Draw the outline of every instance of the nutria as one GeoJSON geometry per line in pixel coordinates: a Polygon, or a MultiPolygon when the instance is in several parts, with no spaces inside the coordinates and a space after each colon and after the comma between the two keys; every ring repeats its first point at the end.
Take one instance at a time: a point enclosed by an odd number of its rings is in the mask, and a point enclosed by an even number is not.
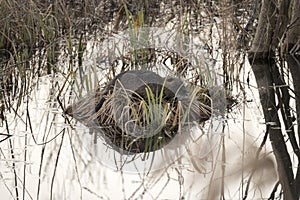
{"type": "MultiPolygon", "coordinates": [[[[175,93],[178,97],[183,97],[189,94],[184,86],[182,81],[178,78],[167,77],[166,80],[157,74],[151,71],[143,70],[131,70],[127,71],[122,72],[115,77],[110,81],[109,81],[104,89],[104,95],[106,95],[114,90],[117,82],[118,87],[124,87],[124,88],[141,94],[145,92],[145,86],[150,87],[154,92],[163,88],[165,91],[165,98],[173,98],[175,93]]],[[[104,98],[101,98],[95,108],[96,113],[103,104],[105,100],[104,98]]]]}

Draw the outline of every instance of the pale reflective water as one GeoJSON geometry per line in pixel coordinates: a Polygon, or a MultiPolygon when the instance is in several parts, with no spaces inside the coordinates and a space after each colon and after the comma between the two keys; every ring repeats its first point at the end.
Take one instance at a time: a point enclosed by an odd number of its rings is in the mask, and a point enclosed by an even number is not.
{"type": "MultiPolygon", "coordinates": [[[[259,101],[253,76],[250,72],[250,88],[245,84],[245,99],[241,99],[239,104],[229,113],[224,116],[214,115],[211,119],[201,126],[197,125],[191,127],[186,135],[175,138],[168,148],[145,155],[131,156],[123,156],[113,150],[100,137],[95,144],[95,138],[87,128],[70,117],[66,117],[61,106],[65,107],[77,99],[79,93],[86,94],[88,84],[91,88],[99,81],[103,84],[109,71],[105,66],[117,57],[108,58],[111,52],[109,44],[114,44],[118,41],[123,41],[123,46],[117,49],[125,51],[128,40],[123,33],[116,36],[122,40],[109,39],[103,42],[91,41],[87,48],[84,74],[89,78],[90,82],[82,84],[86,87],[71,87],[69,83],[73,78],[68,79],[68,85],[65,80],[69,70],[64,69],[62,73],[41,77],[37,80],[32,92],[21,104],[16,115],[12,112],[6,114],[9,133],[13,135],[10,139],[1,143],[0,165],[1,173],[0,193],[2,199],[16,199],[16,188],[21,199],[66,199],[214,199],[221,194],[223,184],[226,195],[233,199],[240,199],[245,190],[247,178],[256,162],[255,154],[264,134],[264,124],[259,123],[263,121],[259,106],[259,101]],[[57,101],[57,95],[59,97],[61,104],[57,101]]],[[[271,151],[268,144],[262,154],[259,167],[250,186],[249,199],[267,197],[271,190],[270,186],[277,180],[272,156],[267,154],[271,151]]],[[[163,68],[152,68],[163,75],[171,72],[163,68]]],[[[4,124],[0,129],[2,133],[8,133],[7,128],[4,124]]],[[[217,61],[214,65],[216,72],[221,64],[217,61]]],[[[245,63],[245,77],[249,71],[249,66],[245,63]]],[[[219,74],[215,72],[211,74],[217,78],[219,74]]],[[[232,92],[240,93],[240,89],[236,89],[232,92]]],[[[205,63],[205,56],[200,61],[205,63]]],[[[213,84],[218,87],[217,81],[213,84]]],[[[167,43],[161,43],[163,47],[167,43]]]]}

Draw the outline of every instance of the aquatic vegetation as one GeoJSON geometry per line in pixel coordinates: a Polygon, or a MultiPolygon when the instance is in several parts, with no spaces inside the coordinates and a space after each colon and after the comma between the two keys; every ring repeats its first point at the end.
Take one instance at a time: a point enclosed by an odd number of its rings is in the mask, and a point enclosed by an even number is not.
{"type": "Polygon", "coordinates": [[[204,104],[197,99],[193,99],[181,80],[175,77],[169,77],[163,78],[151,71],[139,70],[132,70],[123,72],[110,81],[104,88],[88,94],[78,101],[66,109],[66,113],[70,115],[93,130],[99,132],[99,137],[103,136],[107,141],[115,147],[117,151],[121,151],[135,153],[144,153],[157,150],[161,148],[165,145],[179,132],[184,135],[188,133],[181,133],[183,127],[194,122],[199,123],[203,122],[209,119],[211,112],[210,104],[204,104]]]}

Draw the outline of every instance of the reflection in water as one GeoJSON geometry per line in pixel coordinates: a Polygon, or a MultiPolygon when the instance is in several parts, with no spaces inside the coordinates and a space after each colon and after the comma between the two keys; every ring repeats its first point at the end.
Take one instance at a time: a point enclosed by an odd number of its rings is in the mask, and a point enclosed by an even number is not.
{"type": "MultiPolygon", "coordinates": [[[[229,187],[235,188],[242,170],[250,170],[250,169],[242,169],[241,160],[242,153],[240,148],[242,139],[241,130],[244,125],[246,130],[247,140],[254,139],[255,130],[259,129],[251,114],[251,110],[247,110],[243,120],[233,122],[242,118],[237,114],[234,119],[228,120],[214,119],[203,128],[194,126],[191,131],[191,140],[181,151],[163,150],[156,153],[154,158],[149,154],[145,161],[141,157],[128,156],[124,158],[117,152],[110,149],[101,138],[96,146],[93,141],[93,137],[85,126],[72,122],[73,130],[61,114],[61,108],[50,99],[49,89],[51,77],[42,77],[39,86],[31,96],[36,99],[29,104],[29,113],[33,132],[26,131],[26,106],[22,107],[24,114],[14,124],[10,124],[10,129],[15,131],[12,140],[15,146],[15,168],[18,174],[21,174],[26,164],[26,196],[31,195],[34,200],[38,189],[40,199],[49,199],[51,188],[54,199],[60,199],[62,194],[67,198],[77,199],[82,195],[84,199],[96,199],[101,198],[105,199],[136,198],[141,195],[146,199],[157,197],[176,199],[187,192],[190,199],[202,198],[210,183],[217,191],[219,187],[218,182],[220,175],[216,169],[220,167],[219,162],[220,157],[221,139],[226,140],[227,158],[226,168],[228,172],[227,183],[229,187]],[[27,137],[27,157],[24,163],[24,141],[27,137]],[[183,193],[173,193],[175,187],[183,193]],[[154,171],[148,172],[150,162],[154,171]],[[209,183],[212,177],[213,182],[209,183]],[[127,161],[122,163],[117,161],[127,161]]],[[[4,182],[8,187],[13,185],[13,173],[12,162],[9,158],[9,147],[1,143],[2,157],[6,160],[1,162],[1,169],[8,169],[1,172],[4,182]]],[[[260,175],[264,174],[264,183],[266,183],[266,177],[274,177],[272,166],[268,164],[266,169],[262,167],[255,179],[256,183],[260,184],[260,188],[266,188],[261,183],[260,175]]],[[[254,140],[244,145],[245,151],[251,155],[255,151],[254,140]]],[[[5,188],[1,186],[1,193],[4,194],[3,198],[10,199],[9,194],[5,188]]],[[[248,163],[250,168],[252,162],[248,155],[248,163]]],[[[23,180],[20,175],[19,184],[23,180]]],[[[62,83],[59,79],[55,81],[62,83]]],[[[261,166],[266,165],[261,162],[261,166]]]]}

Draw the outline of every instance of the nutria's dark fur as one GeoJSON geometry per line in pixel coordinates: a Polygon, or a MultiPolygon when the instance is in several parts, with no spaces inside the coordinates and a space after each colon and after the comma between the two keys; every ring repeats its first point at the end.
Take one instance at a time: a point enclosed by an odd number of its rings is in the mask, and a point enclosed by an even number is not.
{"type": "MultiPolygon", "coordinates": [[[[143,97],[146,97],[145,92],[145,86],[149,87],[153,91],[160,91],[162,88],[164,91],[165,97],[170,99],[174,97],[174,95],[181,97],[188,95],[188,92],[184,86],[182,81],[177,78],[168,77],[165,79],[153,72],[145,70],[132,70],[130,71],[126,71],[122,72],[115,77],[110,81],[106,84],[108,85],[103,89],[104,96],[110,93],[114,90],[117,82],[118,87],[124,87],[129,90],[134,91],[139,94],[143,97]],[[131,81],[137,81],[141,84],[134,84],[126,85],[127,82],[126,77],[124,81],[124,77],[129,75],[132,75],[132,77],[136,78],[131,81]],[[121,83],[122,84],[118,84],[118,82],[121,83]],[[140,87],[137,86],[140,85],[140,87]]],[[[101,98],[95,108],[96,113],[100,109],[106,99],[101,98]]]]}

